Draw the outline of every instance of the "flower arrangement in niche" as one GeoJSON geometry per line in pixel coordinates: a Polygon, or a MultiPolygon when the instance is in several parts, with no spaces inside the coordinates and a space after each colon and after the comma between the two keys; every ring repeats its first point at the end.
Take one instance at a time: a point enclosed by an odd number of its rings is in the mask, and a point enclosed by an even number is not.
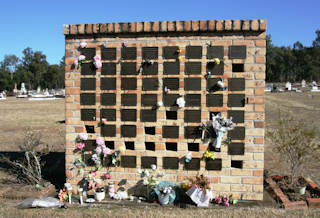
{"type": "Polygon", "coordinates": [[[85,62],[86,61],[86,57],[83,55],[81,55],[78,57],[79,58],[74,61],[74,66],[78,68],[82,65],[81,64],[85,62]]]}
{"type": "Polygon", "coordinates": [[[232,117],[229,118],[231,119],[227,119],[223,117],[219,114],[212,116],[212,126],[216,134],[216,138],[213,143],[213,147],[214,146],[216,151],[220,151],[222,140],[223,137],[226,132],[234,129],[235,125],[232,121],[232,117]]]}
{"type": "Polygon", "coordinates": [[[219,65],[221,61],[220,60],[219,58],[214,58],[213,61],[215,64],[215,65],[219,65]]]}
{"type": "Polygon", "coordinates": [[[215,157],[215,153],[208,151],[206,151],[203,155],[203,159],[214,159],[215,157]]]}
{"type": "Polygon", "coordinates": [[[81,42],[80,45],[81,48],[85,48],[87,45],[87,43],[85,42],[81,42]]]}
{"type": "Polygon", "coordinates": [[[183,93],[181,96],[182,97],[180,97],[176,100],[176,104],[180,107],[178,108],[181,108],[185,107],[185,102],[186,104],[183,93]]]}
{"type": "Polygon", "coordinates": [[[68,196],[67,191],[64,187],[64,189],[60,189],[59,194],[58,192],[58,197],[60,202],[64,202],[68,200],[68,196]]]}
{"type": "Polygon", "coordinates": [[[88,138],[88,135],[85,133],[79,133],[79,134],[76,139],[76,150],[80,151],[80,157],[76,159],[74,164],[79,170],[78,169],[78,174],[83,173],[84,169],[86,166],[85,162],[84,161],[84,156],[85,142],[88,138]]]}
{"type": "Polygon", "coordinates": [[[99,137],[96,140],[97,148],[96,146],[95,152],[92,156],[91,158],[94,162],[96,166],[96,170],[99,170],[102,166],[103,159],[109,154],[111,153],[111,150],[107,147],[106,146],[104,142],[103,138],[99,137]]]}
{"type": "Polygon", "coordinates": [[[126,151],[126,147],[125,146],[122,146],[118,149],[120,150],[115,151],[112,155],[111,157],[112,159],[112,165],[117,166],[115,167],[119,166],[120,162],[120,155],[122,154],[126,151]]]}
{"type": "Polygon", "coordinates": [[[100,55],[95,55],[93,59],[95,61],[93,63],[97,69],[102,67],[101,59],[100,55]]]}
{"type": "Polygon", "coordinates": [[[188,163],[192,160],[192,154],[193,153],[189,152],[185,155],[185,162],[188,163]]]}

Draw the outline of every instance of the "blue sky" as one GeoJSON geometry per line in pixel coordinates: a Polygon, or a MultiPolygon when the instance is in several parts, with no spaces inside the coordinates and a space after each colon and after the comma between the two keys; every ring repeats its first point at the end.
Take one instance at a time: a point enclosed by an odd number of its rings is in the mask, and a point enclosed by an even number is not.
{"type": "Polygon", "coordinates": [[[2,0],[0,6],[0,62],[6,54],[14,54],[21,58],[22,50],[27,47],[31,47],[35,51],[42,51],[47,57],[48,63],[53,64],[58,63],[64,54],[64,36],[62,33],[62,24],[69,24],[115,22],[155,21],[166,20],[199,20],[222,19],[267,19],[268,25],[267,33],[272,35],[272,40],[275,45],[282,46],[292,46],[294,42],[299,41],[306,46],[310,46],[315,38],[315,31],[320,28],[320,0],[306,0],[302,1],[292,0],[218,0],[138,0],[119,0],[115,1],[105,0],[84,1],[80,0],[76,1],[70,0],[19,0],[12,0],[6,1],[2,0]]]}

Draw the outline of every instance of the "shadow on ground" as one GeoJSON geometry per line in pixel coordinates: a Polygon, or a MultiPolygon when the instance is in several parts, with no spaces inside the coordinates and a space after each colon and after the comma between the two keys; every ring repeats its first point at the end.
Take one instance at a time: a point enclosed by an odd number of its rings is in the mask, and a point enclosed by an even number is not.
{"type": "MultiPolygon", "coordinates": [[[[42,170],[42,174],[43,178],[53,184],[58,189],[62,188],[65,182],[65,153],[63,152],[51,152],[41,158],[44,162],[44,164],[42,170]]],[[[24,153],[22,152],[0,152],[0,157],[3,155],[13,161],[18,160],[24,157],[24,153]]],[[[12,167],[6,163],[0,162],[0,169],[2,169],[7,171],[12,167]]]]}

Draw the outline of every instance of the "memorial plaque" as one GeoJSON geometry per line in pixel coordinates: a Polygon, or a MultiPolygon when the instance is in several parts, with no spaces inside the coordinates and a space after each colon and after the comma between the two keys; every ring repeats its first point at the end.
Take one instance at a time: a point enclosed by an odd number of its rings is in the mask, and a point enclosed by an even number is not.
{"type": "Polygon", "coordinates": [[[95,121],[96,119],[96,110],[94,109],[81,109],[81,121],[95,121]]]}
{"type": "Polygon", "coordinates": [[[199,143],[188,143],[188,151],[193,151],[198,152],[199,150],[199,143]]]}
{"type": "Polygon", "coordinates": [[[178,46],[167,46],[163,47],[163,58],[166,59],[177,59],[179,55],[179,53],[177,52],[179,48],[178,46]]]}
{"type": "Polygon", "coordinates": [[[156,106],[157,104],[157,94],[142,94],[141,97],[141,105],[144,106],[156,106]]]}
{"type": "Polygon", "coordinates": [[[156,165],[157,167],[157,157],[153,157],[143,156],[141,158],[141,168],[146,169],[151,169],[151,165],[156,165]]]}
{"type": "Polygon", "coordinates": [[[96,140],[87,140],[83,143],[85,143],[84,151],[90,151],[90,152],[94,150],[96,147],[96,140]]]}
{"type": "Polygon", "coordinates": [[[163,126],[162,129],[163,138],[179,138],[179,126],[163,126]]]}
{"type": "Polygon", "coordinates": [[[157,75],[158,73],[158,63],[156,62],[152,63],[154,64],[149,64],[147,63],[143,64],[142,68],[143,67],[142,75],[157,75]]]}
{"type": "Polygon", "coordinates": [[[103,90],[116,90],[116,78],[101,78],[101,84],[100,89],[103,90]]]}
{"type": "Polygon", "coordinates": [[[101,51],[101,59],[104,60],[116,60],[116,48],[102,48],[101,51]]]}
{"type": "Polygon", "coordinates": [[[121,128],[121,136],[124,137],[136,137],[136,126],[134,125],[122,125],[121,128]]]}
{"type": "Polygon", "coordinates": [[[245,105],[245,94],[228,94],[228,104],[227,102],[228,107],[244,107],[245,105]]]}
{"type": "Polygon", "coordinates": [[[206,103],[207,107],[222,107],[223,105],[223,95],[221,94],[207,94],[206,99],[206,103]]]}
{"type": "Polygon", "coordinates": [[[96,75],[96,69],[94,65],[92,64],[94,63],[85,63],[81,64],[81,75],[96,75]]]}
{"type": "Polygon", "coordinates": [[[135,94],[121,94],[121,105],[124,106],[136,106],[137,104],[137,95],[135,94]]]}
{"type": "Polygon", "coordinates": [[[140,119],[141,122],[156,122],[157,120],[157,111],[155,110],[141,110],[140,119]]]}
{"type": "Polygon", "coordinates": [[[80,105],[95,105],[96,103],[96,97],[95,93],[81,93],[80,96],[80,105]]]}
{"type": "Polygon", "coordinates": [[[245,59],[246,57],[246,46],[229,46],[229,58],[232,59],[245,59]]]}
{"type": "Polygon", "coordinates": [[[211,59],[216,58],[223,59],[224,57],[224,47],[222,46],[208,46],[207,49],[207,59],[211,59]]]}
{"type": "Polygon", "coordinates": [[[136,157],[134,156],[125,156],[121,155],[121,159],[120,161],[121,167],[126,168],[136,168],[136,157]]]}
{"type": "Polygon", "coordinates": [[[172,143],[168,142],[164,144],[166,144],[166,150],[175,151],[177,151],[177,143],[172,143]]]}
{"type": "Polygon", "coordinates": [[[158,47],[142,47],[142,57],[144,60],[148,59],[152,60],[150,59],[158,59],[158,47]]]}
{"type": "Polygon", "coordinates": [[[102,63],[101,75],[116,75],[116,63],[102,63]]]}
{"type": "Polygon", "coordinates": [[[163,74],[168,75],[176,75],[180,74],[180,62],[178,61],[174,62],[164,62],[163,65],[163,74]]]}
{"type": "Polygon", "coordinates": [[[245,78],[229,78],[228,81],[228,87],[229,91],[244,91],[245,89],[245,78]]]}
{"type": "Polygon", "coordinates": [[[101,96],[101,105],[107,106],[116,105],[116,94],[112,93],[102,93],[101,96]]]}
{"type": "Polygon", "coordinates": [[[206,159],[206,167],[205,165],[206,170],[210,170],[221,171],[222,167],[222,159],[217,159],[218,158],[214,159],[206,159]]]}
{"type": "Polygon", "coordinates": [[[190,107],[201,106],[201,94],[187,94],[185,95],[185,99],[186,103],[185,106],[190,107]]]}
{"type": "Polygon", "coordinates": [[[188,170],[200,170],[200,158],[192,158],[189,162],[185,162],[185,169],[188,170]]]}
{"type": "Polygon", "coordinates": [[[156,78],[143,78],[142,81],[142,89],[143,91],[147,91],[158,90],[159,85],[158,83],[158,79],[156,78]]]}
{"type": "Polygon", "coordinates": [[[244,111],[229,110],[228,113],[228,118],[232,117],[232,121],[235,123],[244,123],[244,111]]]}
{"type": "Polygon", "coordinates": [[[163,78],[163,87],[166,87],[171,90],[179,90],[179,78],[163,78]]]}
{"type": "Polygon", "coordinates": [[[82,56],[83,55],[84,55],[86,60],[93,60],[93,59],[96,54],[96,49],[94,48],[81,48],[79,49],[82,56]]]}
{"type": "Polygon", "coordinates": [[[223,75],[224,73],[224,63],[222,60],[218,65],[214,63],[216,62],[208,62],[207,65],[207,72],[211,72],[211,75],[223,75]]]}
{"type": "Polygon", "coordinates": [[[136,62],[122,62],[121,65],[121,75],[137,75],[136,62]]]}
{"type": "Polygon", "coordinates": [[[184,81],[184,90],[189,91],[200,91],[201,89],[201,78],[185,78],[184,81]]]}
{"type": "Polygon", "coordinates": [[[121,78],[121,89],[124,90],[136,90],[137,88],[137,79],[135,78],[121,78]]]}
{"type": "Polygon", "coordinates": [[[135,60],[137,56],[137,48],[135,47],[122,47],[121,50],[121,58],[124,60],[135,60]]]}
{"type": "Polygon", "coordinates": [[[135,109],[121,109],[121,121],[136,121],[137,119],[136,113],[137,113],[135,109]]]}
{"type": "Polygon", "coordinates": [[[103,118],[107,120],[108,121],[116,121],[116,109],[101,109],[100,112],[101,119],[103,118]]]}
{"type": "Polygon", "coordinates": [[[188,75],[200,75],[202,71],[201,68],[201,62],[185,62],[185,74],[188,75]]]}
{"type": "Polygon", "coordinates": [[[189,59],[201,59],[202,57],[202,46],[186,46],[186,58],[189,59]]]}
{"type": "Polygon", "coordinates": [[[163,169],[178,169],[179,167],[179,158],[173,157],[163,157],[163,169]]]}
{"type": "Polygon", "coordinates": [[[222,81],[222,79],[220,78],[210,78],[208,79],[207,80],[207,90],[210,92],[222,91],[222,90],[217,84],[218,81],[222,81]]]}
{"type": "Polygon", "coordinates": [[[232,130],[228,131],[228,137],[230,137],[232,141],[233,140],[244,140],[245,138],[245,127],[237,127],[239,126],[236,127],[232,130]]]}
{"type": "Polygon", "coordinates": [[[163,100],[164,106],[168,106],[169,107],[178,105],[176,103],[177,98],[181,97],[180,96],[179,94],[164,94],[163,96],[163,100]]]}
{"type": "Polygon", "coordinates": [[[228,154],[231,155],[244,155],[245,147],[244,143],[237,143],[233,142],[229,144],[228,145],[228,154]]]}
{"type": "Polygon", "coordinates": [[[202,131],[199,128],[199,126],[186,126],[184,129],[184,138],[187,139],[194,139],[201,138],[202,131]]]}
{"type": "Polygon", "coordinates": [[[96,90],[96,79],[94,78],[81,78],[81,86],[80,84],[81,90],[96,90]]]}
{"type": "Polygon", "coordinates": [[[201,110],[185,110],[184,113],[184,122],[198,123],[201,122],[201,110]]]}
{"type": "Polygon", "coordinates": [[[116,135],[116,125],[102,125],[101,128],[101,135],[104,137],[115,137],[116,135]]]}

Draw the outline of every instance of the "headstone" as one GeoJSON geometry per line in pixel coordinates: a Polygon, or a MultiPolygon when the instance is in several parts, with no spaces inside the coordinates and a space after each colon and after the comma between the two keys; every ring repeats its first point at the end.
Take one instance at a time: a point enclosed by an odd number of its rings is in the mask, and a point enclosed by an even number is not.
{"type": "Polygon", "coordinates": [[[304,80],[302,80],[301,85],[302,88],[306,87],[306,81],[304,80]]]}
{"type": "Polygon", "coordinates": [[[286,90],[291,91],[291,86],[292,86],[290,82],[287,82],[285,85],[286,90]]]}

